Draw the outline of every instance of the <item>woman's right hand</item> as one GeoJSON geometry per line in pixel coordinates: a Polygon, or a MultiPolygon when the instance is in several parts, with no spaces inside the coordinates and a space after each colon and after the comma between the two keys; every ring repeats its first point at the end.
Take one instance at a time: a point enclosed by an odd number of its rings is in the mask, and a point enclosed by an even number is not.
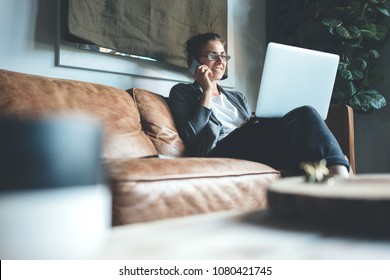
{"type": "Polygon", "coordinates": [[[196,72],[195,78],[197,82],[201,87],[203,91],[203,94],[201,99],[200,104],[201,105],[207,108],[211,109],[212,105],[213,85],[211,78],[213,74],[209,67],[205,65],[200,65],[196,70],[195,74],[196,72]]]}
{"type": "Polygon", "coordinates": [[[198,66],[195,73],[196,73],[195,78],[197,82],[201,87],[202,88],[204,93],[206,93],[210,91],[212,95],[213,89],[213,84],[211,78],[213,75],[212,71],[210,70],[208,66],[204,65],[199,65],[201,66],[198,66]]]}

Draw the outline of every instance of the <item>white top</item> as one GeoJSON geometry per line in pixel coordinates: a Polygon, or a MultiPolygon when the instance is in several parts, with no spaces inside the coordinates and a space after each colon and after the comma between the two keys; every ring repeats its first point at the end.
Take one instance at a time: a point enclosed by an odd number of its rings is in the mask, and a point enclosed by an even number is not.
{"type": "Polygon", "coordinates": [[[220,94],[219,96],[213,96],[212,110],[214,114],[217,118],[222,124],[223,128],[223,133],[218,137],[218,141],[222,139],[239,126],[245,121],[240,115],[236,107],[228,100],[224,94],[220,94]]]}

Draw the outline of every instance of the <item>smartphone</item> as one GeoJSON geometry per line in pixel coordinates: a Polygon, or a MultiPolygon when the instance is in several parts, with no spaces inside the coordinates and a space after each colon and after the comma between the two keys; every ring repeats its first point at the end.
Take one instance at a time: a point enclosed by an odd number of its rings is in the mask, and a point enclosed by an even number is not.
{"type": "Polygon", "coordinates": [[[195,76],[195,72],[197,68],[197,67],[201,65],[196,59],[193,59],[192,61],[189,69],[191,73],[195,76]]]}

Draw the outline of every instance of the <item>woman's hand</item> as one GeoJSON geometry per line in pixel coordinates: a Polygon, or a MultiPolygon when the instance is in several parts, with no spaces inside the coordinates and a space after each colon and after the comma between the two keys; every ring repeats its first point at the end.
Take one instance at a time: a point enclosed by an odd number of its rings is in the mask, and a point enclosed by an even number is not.
{"type": "Polygon", "coordinates": [[[200,104],[201,105],[207,108],[211,109],[212,105],[212,99],[214,88],[214,84],[211,79],[213,75],[212,71],[210,70],[208,66],[204,65],[201,65],[197,68],[196,73],[196,80],[201,87],[203,91],[203,94],[201,99],[200,104]]]}
{"type": "Polygon", "coordinates": [[[195,78],[197,82],[201,87],[203,91],[203,93],[202,97],[199,104],[207,108],[211,109],[212,105],[212,98],[214,87],[214,85],[211,78],[212,78],[213,74],[209,67],[205,65],[199,65],[195,72],[195,78]]]}
{"type": "Polygon", "coordinates": [[[205,65],[200,65],[196,70],[195,75],[196,73],[195,78],[197,82],[201,87],[203,89],[204,93],[210,90],[212,94],[213,87],[212,78],[213,74],[209,67],[205,65]]]}

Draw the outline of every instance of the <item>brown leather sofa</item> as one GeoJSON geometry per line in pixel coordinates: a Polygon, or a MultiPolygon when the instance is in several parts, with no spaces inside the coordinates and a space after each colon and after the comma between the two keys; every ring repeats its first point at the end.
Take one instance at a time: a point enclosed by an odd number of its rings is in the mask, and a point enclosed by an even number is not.
{"type": "MultiPolygon", "coordinates": [[[[176,130],[171,114],[163,96],[144,90],[136,88],[126,91],[114,87],[79,81],[53,78],[14,72],[0,69],[0,117],[23,118],[41,118],[64,112],[81,112],[89,114],[101,121],[104,133],[104,141],[102,158],[107,174],[107,182],[112,189],[113,203],[113,226],[217,211],[236,209],[250,210],[266,207],[265,189],[269,183],[280,178],[280,172],[260,163],[234,159],[208,158],[193,158],[185,157],[185,147],[176,130]]],[[[334,121],[337,125],[344,124],[337,137],[346,143],[347,155],[351,158],[350,146],[353,142],[353,121],[347,109],[346,122],[341,122],[338,118],[334,121]]]]}

